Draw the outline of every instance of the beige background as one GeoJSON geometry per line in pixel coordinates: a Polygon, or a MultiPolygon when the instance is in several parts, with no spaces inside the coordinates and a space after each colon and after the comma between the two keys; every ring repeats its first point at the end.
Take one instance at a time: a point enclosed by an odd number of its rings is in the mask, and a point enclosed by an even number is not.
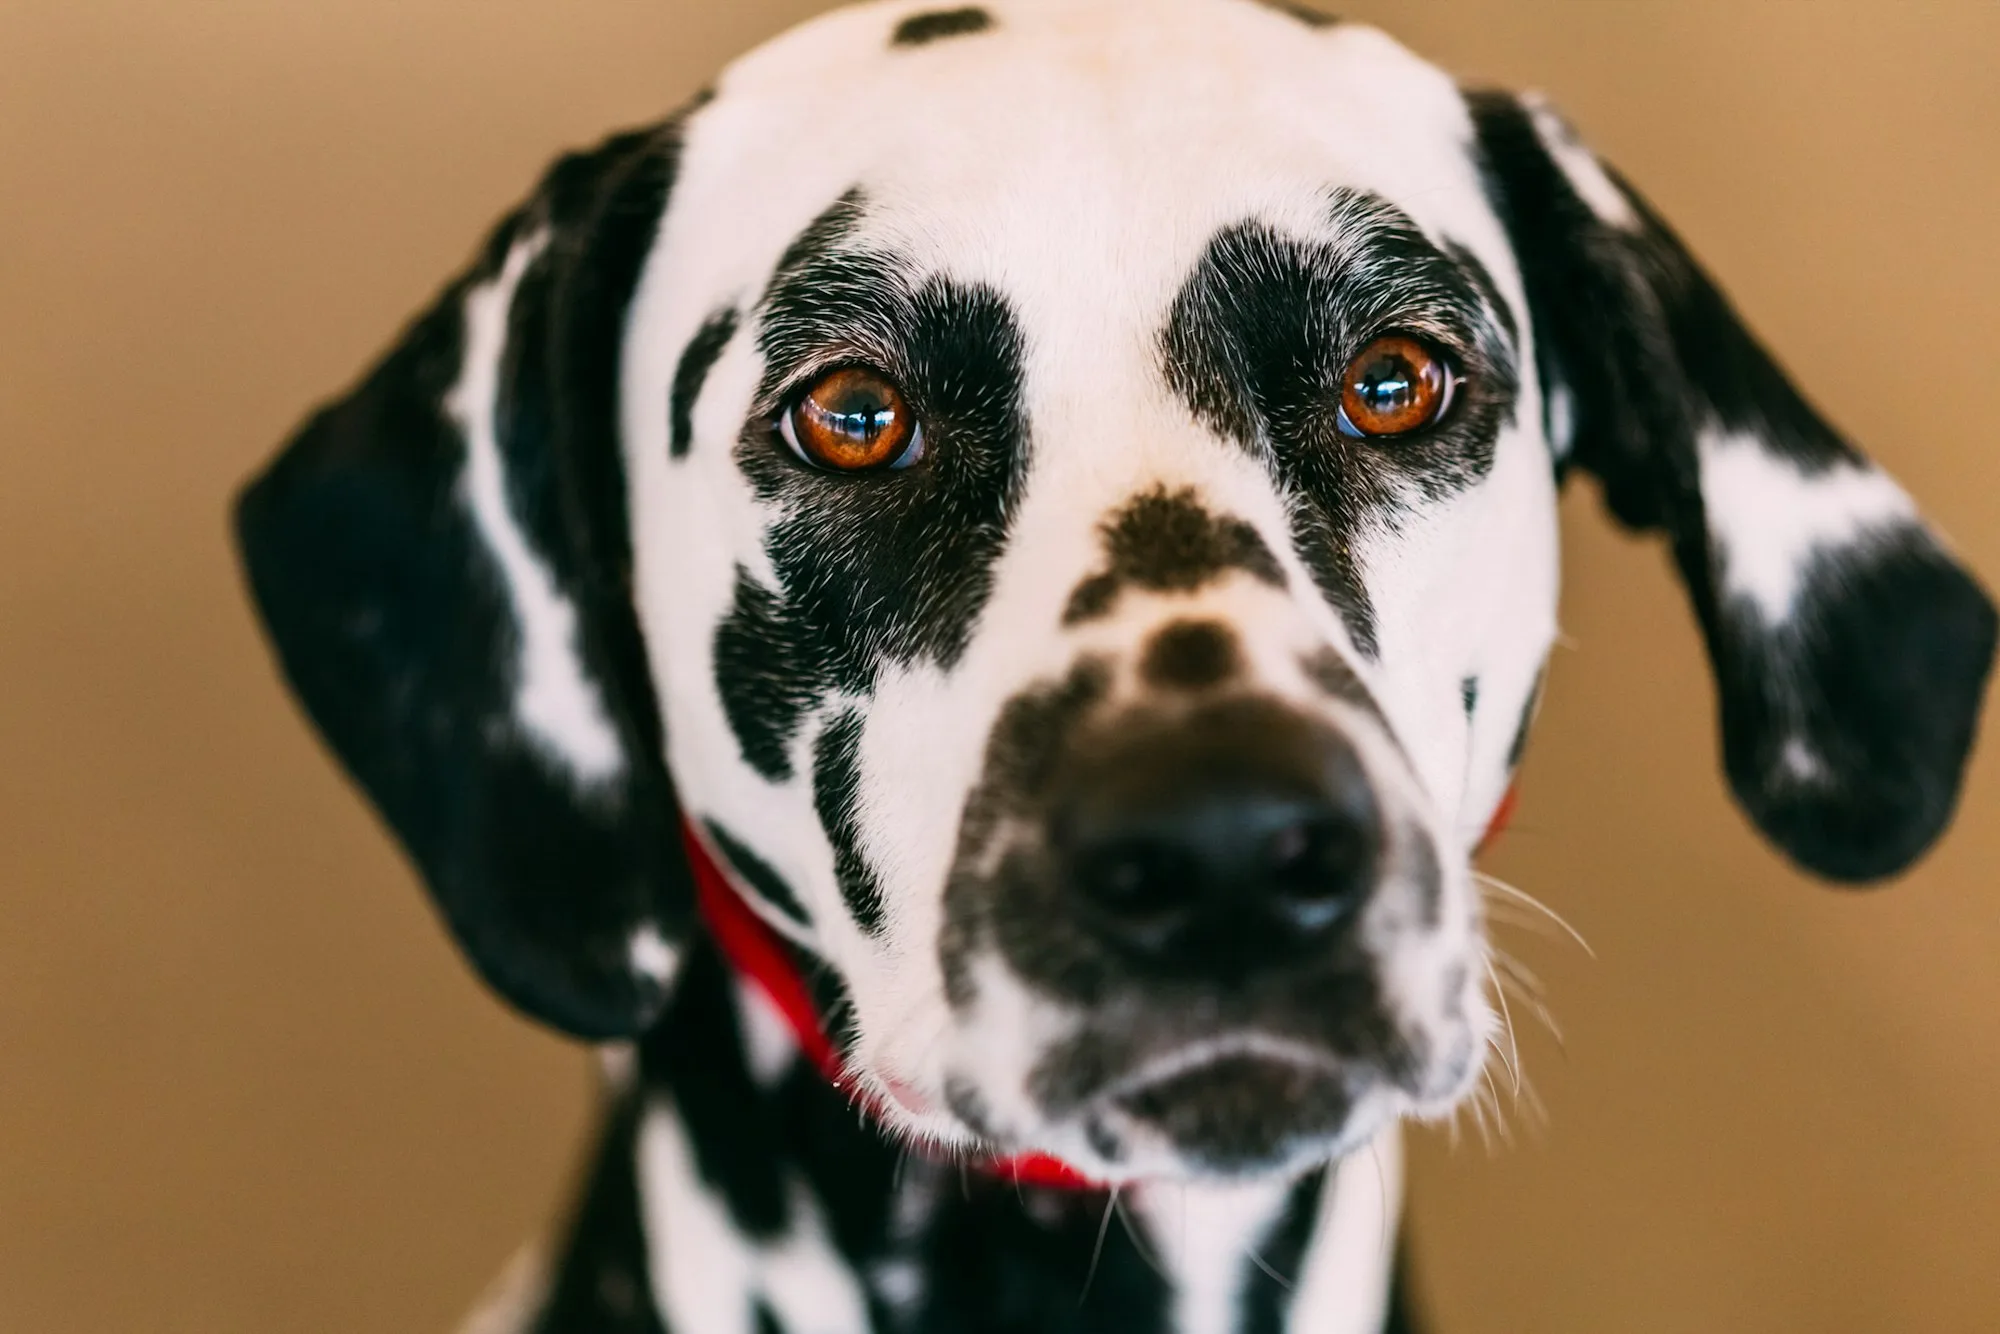
{"type": "MultiPolygon", "coordinates": [[[[241,600],[222,534],[225,497],[311,403],[357,371],[557,149],[675,105],[727,56],[817,6],[809,2],[344,0],[340,3],[3,0],[0,43],[0,1331],[441,1331],[561,1198],[589,1111],[584,1057],[503,1013],[463,971],[395,854],[281,696],[241,600]]],[[[1415,1171],[1416,1252],[1440,1331],[2000,1330],[2000,905],[1999,750],[1978,760],[1956,836],[1896,891],[1869,898],[1824,892],[1779,865],[1726,804],[1714,771],[1705,667],[1659,550],[1611,535],[1581,492],[1570,499],[1567,629],[1518,827],[1495,866],[1561,907],[1598,950],[1518,935],[1568,1028],[1568,1056],[1528,1039],[1551,1127],[1495,1154],[1421,1135],[1415,1171]]],[[[1350,6],[1469,76],[1546,87],[1676,222],[1819,400],[1903,478],[1982,569],[2000,573],[2000,382],[1990,359],[2000,324],[2000,5],[1869,0],[1359,0],[1350,6]]]]}

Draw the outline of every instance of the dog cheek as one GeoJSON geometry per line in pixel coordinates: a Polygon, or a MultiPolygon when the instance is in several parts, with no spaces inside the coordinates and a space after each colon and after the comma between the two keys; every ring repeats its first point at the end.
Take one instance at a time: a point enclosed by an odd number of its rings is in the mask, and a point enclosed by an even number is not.
{"type": "Polygon", "coordinates": [[[1400,1040],[1402,1060],[1391,1060],[1393,1078],[1420,1101],[1457,1098],[1477,1072],[1479,1054],[1494,1021],[1481,984],[1485,946],[1479,923],[1470,866],[1442,862],[1436,841],[1407,829],[1399,839],[1401,872],[1370,911],[1363,936],[1377,971],[1383,1016],[1400,1040]]]}

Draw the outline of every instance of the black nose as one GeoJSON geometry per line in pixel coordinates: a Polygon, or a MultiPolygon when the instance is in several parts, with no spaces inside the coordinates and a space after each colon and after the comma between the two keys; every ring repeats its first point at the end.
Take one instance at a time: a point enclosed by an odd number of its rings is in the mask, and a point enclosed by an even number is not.
{"type": "Polygon", "coordinates": [[[1240,700],[1211,706],[1175,721],[1149,720],[1107,739],[1070,773],[1052,817],[1052,836],[1078,915],[1096,935],[1128,956],[1180,972],[1232,976],[1320,951],[1352,924],[1374,880],[1382,842],[1378,805],[1353,747],[1333,730],[1268,701],[1240,700]]]}

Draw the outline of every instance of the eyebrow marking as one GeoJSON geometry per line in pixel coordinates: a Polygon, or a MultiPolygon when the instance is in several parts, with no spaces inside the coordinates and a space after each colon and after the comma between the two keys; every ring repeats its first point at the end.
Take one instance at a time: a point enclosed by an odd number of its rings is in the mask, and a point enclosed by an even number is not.
{"type": "Polygon", "coordinates": [[[732,306],[718,310],[709,316],[687,345],[676,369],[670,393],[670,455],[677,459],[685,457],[691,448],[693,427],[692,414],[705,381],[736,332],[739,318],[737,310],[732,306]]]}
{"type": "Polygon", "coordinates": [[[989,11],[977,6],[965,6],[947,10],[928,11],[908,16],[898,24],[891,38],[891,46],[910,47],[926,45],[939,40],[986,31],[996,25],[989,11]]]}

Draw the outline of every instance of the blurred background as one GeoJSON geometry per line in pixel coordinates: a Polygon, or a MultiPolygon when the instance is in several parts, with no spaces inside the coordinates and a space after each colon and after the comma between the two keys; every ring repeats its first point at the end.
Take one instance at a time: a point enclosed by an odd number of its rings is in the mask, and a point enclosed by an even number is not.
{"type": "MultiPolygon", "coordinates": [[[[823,6],[804,0],[346,0],[342,3],[5,0],[0,17],[0,1331],[446,1331],[514,1249],[559,1211],[590,1120],[587,1056],[503,1012],[461,965],[398,856],[283,696],[244,603],[225,538],[225,501],[311,404],[354,376],[559,149],[671,109],[745,46],[823,6]]],[[[1978,756],[1955,833],[1897,888],[1862,897],[1809,884],[1758,843],[1722,793],[1704,660],[1661,550],[1614,534],[1581,488],[1566,503],[1569,635],[1526,771],[1523,813],[1490,868],[1553,903],[1595,946],[1513,931],[1512,950],[1544,976],[1567,1054],[1523,1024],[1525,1064],[1549,1110],[1545,1129],[1518,1115],[1511,1146],[1417,1133],[1411,1211],[1421,1291],[1439,1332],[2000,1330],[2000,823],[2000,750],[1978,756]]],[[[1989,354],[2000,328],[2000,6],[1989,0],[1354,0],[1348,6],[1471,79],[1543,87],[1674,221],[1815,398],[1904,481],[1978,568],[2000,577],[2000,383],[1989,354]]]]}

